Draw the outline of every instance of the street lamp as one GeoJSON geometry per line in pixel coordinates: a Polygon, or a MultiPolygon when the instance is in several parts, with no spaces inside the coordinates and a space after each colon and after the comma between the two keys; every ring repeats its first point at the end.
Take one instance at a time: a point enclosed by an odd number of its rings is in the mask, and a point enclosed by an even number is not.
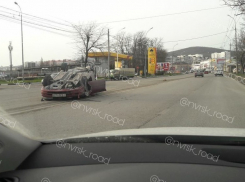
{"type": "Polygon", "coordinates": [[[178,44],[177,42],[177,44],[173,46],[172,57],[172,74],[173,72],[173,53],[175,46],[179,45],[178,44]]]}
{"type": "Polygon", "coordinates": [[[234,20],[235,24],[235,34],[236,48],[236,68],[237,70],[236,71],[238,75],[238,62],[237,49],[237,35],[236,22],[233,16],[232,18],[230,15],[226,15],[228,16],[234,20]]]}
{"type": "MultiPolygon", "coordinates": [[[[119,43],[117,39],[118,44],[117,45],[117,68],[118,66],[118,51],[119,43]]],[[[125,29],[126,27],[123,28],[118,31],[119,32],[125,29]]]]}
{"type": "Polygon", "coordinates": [[[23,32],[22,17],[22,12],[21,8],[18,4],[17,2],[13,2],[19,7],[21,14],[21,34],[22,48],[22,80],[24,84],[24,57],[23,42],[23,32]]]}
{"type": "MultiPolygon", "coordinates": [[[[228,37],[230,41],[230,56],[229,60],[231,63],[231,41],[230,36],[229,38],[226,34],[227,39],[228,37]]],[[[226,70],[226,66],[225,64],[225,68],[226,70]]],[[[226,64],[226,61],[225,62],[226,64]]]]}
{"type": "Polygon", "coordinates": [[[10,56],[10,77],[12,77],[12,53],[13,47],[11,41],[8,47],[10,56]]]}
{"type": "MultiPolygon", "coordinates": [[[[145,53],[145,58],[144,71],[144,75],[146,79],[146,54],[145,53]]],[[[145,37],[146,37],[149,31],[153,29],[153,27],[152,27],[146,32],[145,37]]],[[[146,47],[146,51],[147,53],[147,45],[146,47]]]]}

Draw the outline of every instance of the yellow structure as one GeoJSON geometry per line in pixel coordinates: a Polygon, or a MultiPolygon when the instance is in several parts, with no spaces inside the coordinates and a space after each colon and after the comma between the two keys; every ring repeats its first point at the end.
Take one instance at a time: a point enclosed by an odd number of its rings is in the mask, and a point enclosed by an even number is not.
{"type": "Polygon", "coordinates": [[[148,48],[148,73],[151,74],[155,74],[156,70],[156,61],[157,63],[156,56],[157,54],[156,49],[155,47],[152,47],[148,48]]]}
{"type": "MultiPolygon", "coordinates": [[[[119,54],[112,52],[110,52],[110,61],[115,61],[115,68],[121,68],[122,64],[122,62],[120,61],[125,60],[132,60],[132,56],[130,56],[123,54],[119,54]],[[117,62],[117,56],[118,58],[118,65],[117,62]]],[[[94,58],[97,57],[108,57],[108,52],[90,52],[89,54],[88,52],[88,57],[94,58]]]]}
{"type": "Polygon", "coordinates": [[[140,70],[140,76],[144,75],[143,74],[143,70],[140,70]]]}

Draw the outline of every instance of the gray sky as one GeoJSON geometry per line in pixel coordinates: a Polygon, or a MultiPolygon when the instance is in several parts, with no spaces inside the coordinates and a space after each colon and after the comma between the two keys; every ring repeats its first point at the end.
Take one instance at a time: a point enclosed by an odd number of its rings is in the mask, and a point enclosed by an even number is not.
{"type": "MultiPolygon", "coordinates": [[[[143,0],[95,0],[91,1],[85,0],[29,0],[18,0],[17,2],[21,7],[23,12],[32,15],[44,18],[65,24],[68,22],[77,23],[84,23],[92,21],[100,23],[161,15],[204,9],[219,7],[223,4],[222,0],[153,0],[149,1],[143,0]]],[[[124,21],[116,23],[109,23],[103,24],[110,28],[111,34],[115,34],[124,27],[126,27],[125,31],[133,34],[138,31],[146,31],[153,26],[153,29],[148,33],[148,37],[162,37],[165,42],[200,37],[227,31],[227,29],[234,26],[232,19],[227,16],[227,14],[234,15],[236,11],[226,7],[222,8],[190,13],[144,19],[132,21],[124,21]]],[[[76,51],[72,42],[72,37],[70,33],[63,32],[47,29],[64,35],[52,33],[28,26],[24,25],[24,51],[25,61],[39,61],[42,56],[44,60],[72,59],[76,58],[76,51]]],[[[13,65],[21,65],[21,40],[20,23],[13,23],[0,16],[0,66],[5,66],[9,65],[9,53],[8,49],[9,41],[12,41],[13,49],[13,65]]],[[[226,33],[219,35],[188,41],[179,41],[175,49],[179,49],[193,46],[218,47],[223,46],[226,40],[225,48],[229,50],[229,39],[225,38],[226,33]]],[[[0,5],[18,11],[20,9],[10,0],[1,0],[0,5]]],[[[171,42],[169,43],[164,43],[164,47],[170,52],[177,42],[171,42]]],[[[5,13],[3,11],[12,12],[0,7],[0,13],[8,16],[15,17],[11,14],[5,13]]],[[[242,17],[236,17],[238,28],[240,28],[239,22],[242,22],[242,17]]],[[[69,27],[57,25],[57,27],[72,31],[69,27]]],[[[232,39],[234,35],[234,31],[227,33],[232,39]]],[[[50,27],[56,24],[50,23],[50,27]]]]}

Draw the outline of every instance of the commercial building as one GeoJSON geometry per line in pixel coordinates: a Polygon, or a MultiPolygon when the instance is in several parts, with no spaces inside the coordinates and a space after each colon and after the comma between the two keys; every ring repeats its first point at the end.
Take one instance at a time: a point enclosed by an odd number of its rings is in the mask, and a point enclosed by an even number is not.
{"type": "Polygon", "coordinates": [[[32,68],[36,67],[36,66],[35,62],[25,62],[24,65],[25,68],[32,68]]]}
{"type": "Polygon", "coordinates": [[[132,56],[127,55],[123,54],[119,54],[112,52],[110,52],[110,64],[109,66],[108,59],[108,52],[90,52],[88,55],[89,58],[94,58],[98,77],[102,77],[106,76],[107,73],[108,75],[108,67],[109,69],[122,68],[126,68],[131,67],[133,66],[132,61],[132,56]]]}

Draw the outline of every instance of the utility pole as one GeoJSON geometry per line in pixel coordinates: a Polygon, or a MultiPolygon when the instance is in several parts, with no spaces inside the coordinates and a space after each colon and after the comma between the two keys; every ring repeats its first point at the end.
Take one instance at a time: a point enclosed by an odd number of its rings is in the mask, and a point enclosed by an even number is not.
{"type": "Polygon", "coordinates": [[[110,33],[108,28],[108,77],[109,79],[110,69],[110,33]]]}
{"type": "MultiPolygon", "coordinates": [[[[236,61],[237,73],[238,75],[238,56],[237,43],[237,35],[236,22],[235,23],[235,32],[236,46],[236,61]]],[[[235,21],[235,20],[234,19],[234,21],[235,21]]]]}
{"type": "Polygon", "coordinates": [[[236,48],[236,67],[237,71],[236,69],[238,75],[238,54],[237,50],[238,52],[237,47],[237,33],[236,22],[233,16],[232,18],[229,14],[228,16],[234,20],[235,24],[235,34],[236,48]]]}
{"type": "MultiPolygon", "coordinates": [[[[227,37],[228,39],[229,37],[230,43],[230,53],[229,62],[231,62],[231,41],[230,37],[226,35],[227,37]]],[[[226,71],[227,69],[226,68],[228,67],[225,67],[226,71]]],[[[224,63],[226,64],[226,62],[224,63]]],[[[225,66],[226,66],[227,65],[225,65],[225,66]]]]}
{"type": "Polygon", "coordinates": [[[231,64],[231,41],[230,43],[230,59],[229,60],[231,64]]]}
{"type": "MultiPolygon", "coordinates": [[[[117,68],[119,68],[118,65],[118,54],[119,40],[117,39],[116,38],[117,42],[117,68]]],[[[123,28],[120,30],[119,30],[117,34],[122,30],[126,28],[125,27],[123,28]]],[[[120,41],[124,39],[124,35],[123,37],[120,41]]]]}
{"type": "Polygon", "coordinates": [[[20,7],[17,2],[13,2],[19,7],[21,14],[21,35],[22,49],[22,80],[24,84],[24,53],[23,38],[23,32],[22,17],[22,11],[20,7]]]}
{"type": "Polygon", "coordinates": [[[11,41],[9,46],[8,46],[10,57],[10,78],[12,75],[12,54],[13,46],[10,44],[12,44],[11,41]]]}
{"type": "Polygon", "coordinates": [[[172,53],[172,74],[173,72],[173,55],[174,47],[178,45],[178,43],[175,45],[174,45],[172,53]]]}

